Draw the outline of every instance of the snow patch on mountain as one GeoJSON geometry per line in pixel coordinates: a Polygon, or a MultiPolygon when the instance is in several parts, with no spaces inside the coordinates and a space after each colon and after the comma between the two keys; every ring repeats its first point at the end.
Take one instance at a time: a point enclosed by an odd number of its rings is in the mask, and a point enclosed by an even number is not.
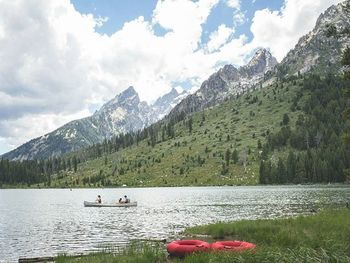
{"type": "Polygon", "coordinates": [[[114,122],[116,122],[124,119],[127,114],[127,113],[123,108],[120,107],[116,108],[113,112],[112,110],[110,117],[111,115],[111,120],[114,122]]]}

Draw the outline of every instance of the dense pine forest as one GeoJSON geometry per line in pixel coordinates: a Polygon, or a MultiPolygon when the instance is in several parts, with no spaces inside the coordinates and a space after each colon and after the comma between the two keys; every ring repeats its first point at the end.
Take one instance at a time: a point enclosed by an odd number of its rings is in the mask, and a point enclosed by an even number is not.
{"type": "MultiPolygon", "coordinates": [[[[304,114],[299,116],[295,129],[292,130],[288,125],[288,121],[283,120],[284,125],[278,133],[270,134],[264,148],[259,173],[259,183],[264,184],[307,183],[342,182],[346,181],[349,177],[350,159],[350,142],[349,138],[350,124],[350,110],[348,101],[350,97],[350,48],[346,47],[341,62],[344,67],[344,74],[341,78],[329,75],[322,80],[320,76],[312,75],[305,79],[303,83],[303,89],[311,94],[310,98],[306,102],[303,108],[304,114]],[[280,149],[290,149],[287,158],[278,157],[267,159],[268,154],[280,149]]],[[[298,97],[293,99],[297,101],[298,97]]]]}
{"type": "MultiPolygon", "coordinates": [[[[350,169],[350,149],[349,145],[344,143],[343,136],[350,128],[350,123],[344,119],[343,113],[346,107],[346,99],[344,95],[345,88],[349,85],[348,81],[341,78],[330,75],[321,80],[320,76],[312,75],[306,78],[303,83],[303,90],[311,95],[303,107],[303,113],[298,116],[295,129],[292,129],[288,124],[288,119],[287,114],[283,121],[283,125],[279,132],[269,134],[266,142],[263,147],[263,152],[260,167],[260,183],[265,184],[306,183],[343,182],[346,180],[346,169],[350,169]],[[288,150],[288,155],[283,153],[288,150]]],[[[297,101],[298,97],[293,99],[297,101]]]]}

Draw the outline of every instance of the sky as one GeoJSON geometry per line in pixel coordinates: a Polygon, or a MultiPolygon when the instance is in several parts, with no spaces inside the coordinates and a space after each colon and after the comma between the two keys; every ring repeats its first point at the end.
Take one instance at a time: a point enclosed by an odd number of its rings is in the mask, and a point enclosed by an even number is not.
{"type": "Polygon", "coordinates": [[[257,48],[263,47],[269,49],[279,62],[297,42],[300,37],[312,30],[318,16],[333,4],[341,2],[340,0],[148,0],[0,0],[0,154],[7,152],[34,138],[50,132],[72,120],[89,116],[104,103],[132,85],[139,94],[141,99],[150,103],[173,88],[198,89],[203,81],[225,64],[232,64],[238,67],[247,63],[257,48]]]}

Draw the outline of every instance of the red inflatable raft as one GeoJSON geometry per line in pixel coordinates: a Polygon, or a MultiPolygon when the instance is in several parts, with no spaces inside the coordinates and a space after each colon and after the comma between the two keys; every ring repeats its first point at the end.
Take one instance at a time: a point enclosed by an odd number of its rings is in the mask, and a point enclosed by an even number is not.
{"type": "Polygon", "coordinates": [[[248,242],[240,241],[219,241],[211,244],[211,249],[215,251],[215,250],[220,251],[227,251],[238,252],[255,249],[256,245],[248,242]]]}
{"type": "Polygon", "coordinates": [[[184,256],[188,254],[190,254],[194,252],[199,252],[206,251],[210,249],[210,244],[206,242],[199,240],[177,240],[172,242],[167,245],[167,250],[170,255],[175,256],[184,256]]]}

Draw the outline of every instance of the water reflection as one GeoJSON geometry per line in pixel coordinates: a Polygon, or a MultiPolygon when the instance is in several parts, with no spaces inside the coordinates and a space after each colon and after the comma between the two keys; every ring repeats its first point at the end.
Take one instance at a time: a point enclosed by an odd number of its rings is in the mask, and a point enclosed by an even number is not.
{"type": "Polygon", "coordinates": [[[86,251],[94,251],[110,245],[115,246],[123,246],[132,239],[168,239],[173,238],[186,227],[220,221],[229,221],[242,219],[275,218],[296,215],[302,213],[310,213],[315,209],[326,206],[343,205],[350,197],[350,188],[345,186],[294,186],[292,187],[222,187],[186,188],[92,189],[58,189],[26,190],[0,190],[0,262],[17,261],[20,256],[48,256],[60,253],[80,253],[86,251]],[[104,201],[112,202],[117,200],[125,194],[138,201],[138,207],[120,208],[95,208],[83,207],[83,200],[95,200],[96,194],[101,194],[104,201]]]}

